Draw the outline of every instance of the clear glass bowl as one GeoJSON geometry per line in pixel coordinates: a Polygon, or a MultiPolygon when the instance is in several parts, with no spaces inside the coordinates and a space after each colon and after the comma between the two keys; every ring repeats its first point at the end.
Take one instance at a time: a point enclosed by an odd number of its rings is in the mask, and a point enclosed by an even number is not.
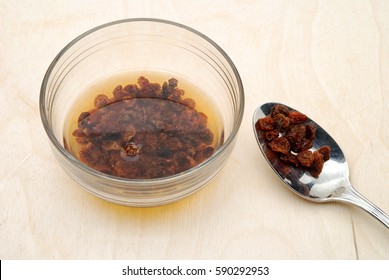
{"type": "Polygon", "coordinates": [[[56,57],[49,67],[42,83],[40,97],[40,110],[42,122],[55,154],[65,171],[76,181],[88,191],[101,198],[117,204],[139,207],[157,206],[177,201],[195,192],[205,185],[221,170],[232,151],[244,112],[244,95],[243,86],[237,70],[232,61],[222,49],[211,40],[199,32],[183,25],[163,20],[142,18],[117,21],[97,27],[81,35],[68,44],[56,57]],[[224,135],[224,142],[209,159],[190,169],[172,176],[154,179],[124,179],[99,172],[82,163],[63,147],[64,125],[69,111],[85,87],[92,82],[125,71],[137,72],[150,71],[160,71],[183,77],[191,82],[201,86],[214,107],[219,113],[224,135]]]}

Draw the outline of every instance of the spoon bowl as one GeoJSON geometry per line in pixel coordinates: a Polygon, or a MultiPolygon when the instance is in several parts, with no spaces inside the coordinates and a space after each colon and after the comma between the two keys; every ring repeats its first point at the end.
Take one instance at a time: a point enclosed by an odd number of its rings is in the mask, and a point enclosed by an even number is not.
{"type": "Polygon", "coordinates": [[[339,146],[333,138],[318,124],[308,117],[307,122],[313,123],[316,127],[316,135],[313,144],[312,150],[316,150],[325,145],[330,147],[331,151],[329,160],[325,162],[322,172],[317,178],[313,177],[308,171],[293,167],[279,159],[278,155],[270,149],[264,137],[261,136],[262,131],[256,131],[256,124],[259,119],[269,115],[273,106],[278,105],[282,105],[286,107],[292,112],[297,110],[283,104],[270,102],[259,106],[255,111],[253,117],[253,127],[257,142],[262,153],[269,164],[284,184],[296,194],[308,200],[315,202],[322,202],[339,201],[355,205],[365,210],[389,228],[389,216],[354,189],[349,180],[349,168],[344,154],[339,146]]]}

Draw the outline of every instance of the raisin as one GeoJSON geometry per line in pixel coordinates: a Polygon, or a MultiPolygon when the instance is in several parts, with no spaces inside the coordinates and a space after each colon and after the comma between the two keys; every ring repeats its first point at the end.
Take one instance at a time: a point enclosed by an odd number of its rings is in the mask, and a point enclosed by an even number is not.
{"type": "Polygon", "coordinates": [[[124,142],[130,142],[136,134],[136,130],[134,126],[130,124],[128,124],[125,129],[120,135],[124,142]]]}
{"type": "Polygon", "coordinates": [[[189,108],[194,109],[196,107],[196,103],[193,99],[189,98],[185,98],[181,103],[189,108]]]}
{"type": "Polygon", "coordinates": [[[306,128],[304,125],[300,124],[296,125],[291,126],[289,130],[286,135],[287,139],[289,137],[293,138],[293,141],[299,142],[300,141],[306,136],[306,128]]]}
{"type": "Polygon", "coordinates": [[[81,137],[77,137],[76,139],[75,137],[76,142],[82,145],[86,145],[91,142],[86,138],[81,137]]]}
{"type": "Polygon", "coordinates": [[[91,114],[88,112],[83,112],[79,115],[78,119],[78,123],[79,123],[91,114]]]}
{"type": "Polygon", "coordinates": [[[320,174],[322,171],[324,164],[324,162],[323,155],[317,151],[313,152],[314,161],[313,162],[309,169],[309,171],[312,176],[317,178],[320,174]]]}
{"type": "Polygon", "coordinates": [[[203,161],[209,157],[213,154],[215,150],[213,147],[209,146],[205,148],[196,152],[190,151],[190,150],[186,152],[186,154],[192,157],[197,161],[203,161]]]}
{"type": "Polygon", "coordinates": [[[275,128],[280,129],[285,129],[289,127],[290,123],[289,118],[288,118],[284,115],[279,113],[273,117],[274,123],[275,128]]]}
{"type": "Polygon", "coordinates": [[[331,150],[329,146],[323,146],[317,150],[319,153],[323,155],[323,159],[324,161],[328,161],[330,158],[330,152],[331,150]]]}
{"type": "Polygon", "coordinates": [[[133,96],[129,94],[126,90],[122,89],[119,90],[117,90],[113,92],[114,98],[115,96],[116,101],[119,100],[123,100],[129,98],[130,98],[133,96]]]}
{"type": "Polygon", "coordinates": [[[141,89],[147,88],[147,87],[150,83],[148,79],[142,76],[140,76],[137,81],[141,89]]]}
{"type": "Polygon", "coordinates": [[[289,114],[289,110],[286,106],[282,105],[276,105],[272,107],[270,114],[271,117],[275,117],[277,114],[281,114],[285,116],[288,116],[289,114]]]}
{"type": "Polygon", "coordinates": [[[288,139],[291,144],[292,150],[296,152],[301,151],[301,145],[306,133],[306,128],[304,125],[300,124],[296,125],[294,125],[290,127],[289,131],[287,132],[285,137],[288,139]]]}
{"type": "Polygon", "coordinates": [[[176,162],[176,166],[179,167],[180,170],[185,170],[194,167],[196,164],[195,160],[190,156],[187,154],[183,152],[179,152],[174,155],[174,161],[176,162]]]}
{"type": "Polygon", "coordinates": [[[214,137],[214,136],[211,130],[207,129],[204,129],[202,133],[198,134],[198,135],[201,140],[201,142],[205,142],[204,143],[209,145],[212,144],[214,137]]]}
{"type": "Polygon", "coordinates": [[[268,158],[273,158],[278,156],[280,160],[292,166],[296,167],[301,166],[308,169],[314,177],[318,177],[322,170],[324,162],[330,159],[330,148],[327,146],[322,147],[315,152],[309,151],[313,146],[316,135],[317,128],[313,122],[307,123],[308,117],[297,111],[290,111],[286,106],[280,105],[276,105],[271,108],[269,115],[258,120],[255,125],[255,128],[259,138],[266,140],[270,148],[267,151],[268,158]]]}
{"type": "Polygon", "coordinates": [[[101,146],[104,151],[110,151],[115,150],[119,151],[123,148],[115,141],[109,140],[111,141],[107,141],[103,142],[101,146]]]}
{"type": "MultiPolygon", "coordinates": [[[[214,154],[214,134],[208,127],[208,118],[204,113],[196,111],[196,101],[190,98],[183,98],[184,90],[178,88],[178,79],[172,78],[161,85],[157,83],[151,83],[147,78],[140,76],[135,84],[128,84],[123,88],[120,84],[113,89],[111,98],[101,93],[94,98],[94,108],[79,115],[78,126],[72,133],[75,141],[79,146],[79,159],[92,168],[111,175],[127,178],[144,179],[170,176],[199,164],[214,154]]],[[[70,145],[64,146],[70,150],[70,145]]]]}
{"type": "Polygon", "coordinates": [[[123,89],[124,90],[132,97],[138,96],[137,95],[137,94],[139,91],[139,89],[137,85],[135,84],[130,84],[126,85],[123,89]]]}
{"type": "Polygon", "coordinates": [[[304,137],[301,141],[300,146],[298,150],[295,152],[300,152],[302,151],[311,149],[313,146],[313,141],[305,138],[304,137]]]}
{"type": "Polygon", "coordinates": [[[130,156],[133,157],[140,153],[140,147],[139,149],[138,145],[133,142],[130,142],[126,144],[125,143],[124,150],[127,156],[130,156]]]}
{"type": "Polygon", "coordinates": [[[170,78],[168,81],[170,87],[175,88],[178,86],[178,80],[174,78],[170,78]]]}
{"type": "Polygon", "coordinates": [[[182,96],[184,95],[184,91],[178,88],[174,88],[171,92],[171,96],[170,94],[169,99],[175,101],[179,101],[182,96]]]}
{"type": "Polygon", "coordinates": [[[118,93],[116,92],[119,92],[123,90],[123,89],[122,85],[117,85],[113,90],[112,92],[114,96],[118,93]]]}
{"type": "Polygon", "coordinates": [[[205,148],[202,152],[204,156],[204,160],[205,159],[209,157],[214,153],[215,149],[213,147],[209,146],[205,148]]]}
{"type": "Polygon", "coordinates": [[[76,137],[80,137],[82,138],[86,137],[86,135],[84,131],[78,128],[79,129],[75,129],[72,133],[72,135],[76,137]]]}
{"type": "Polygon", "coordinates": [[[308,140],[312,140],[315,139],[316,133],[316,126],[312,123],[310,123],[306,125],[306,136],[305,136],[308,140]]]}
{"type": "Polygon", "coordinates": [[[288,154],[284,154],[280,155],[280,159],[285,162],[296,167],[298,167],[299,163],[298,159],[297,159],[296,155],[290,153],[288,154]]]}
{"type": "Polygon", "coordinates": [[[104,107],[109,104],[109,100],[107,96],[103,94],[99,94],[101,95],[97,95],[94,100],[94,104],[95,108],[99,109],[100,108],[104,107]]]}
{"type": "Polygon", "coordinates": [[[171,137],[165,144],[167,148],[171,151],[177,151],[181,149],[183,145],[180,140],[176,137],[171,137]]]}
{"type": "Polygon", "coordinates": [[[307,121],[307,119],[308,119],[306,115],[301,113],[297,111],[290,111],[288,115],[289,118],[291,123],[294,124],[301,124],[307,121]]]}
{"type": "Polygon", "coordinates": [[[174,153],[173,151],[168,148],[170,147],[165,146],[161,145],[163,146],[159,146],[156,151],[156,155],[162,158],[167,158],[171,157],[174,153]]]}
{"type": "Polygon", "coordinates": [[[279,137],[281,138],[278,138],[269,143],[270,148],[274,151],[277,152],[284,154],[288,154],[290,151],[290,144],[288,140],[284,137],[279,137]]]}
{"type": "Polygon", "coordinates": [[[265,136],[266,140],[271,141],[272,141],[278,138],[279,134],[279,130],[270,130],[272,131],[267,131],[265,134],[265,136]]]}
{"type": "Polygon", "coordinates": [[[162,86],[161,97],[162,98],[166,99],[167,98],[168,98],[171,93],[171,89],[172,90],[169,86],[167,82],[164,82],[162,86]]]}
{"type": "Polygon", "coordinates": [[[261,118],[257,121],[258,125],[258,129],[264,131],[269,131],[274,129],[274,119],[268,116],[268,117],[261,118]]]}
{"type": "Polygon", "coordinates": [[[314,158],[313,154],[310,150],[306,150],[297,154],[297,159],[302,166],[309,167],[311,166],[314,160],[314,158]]]}

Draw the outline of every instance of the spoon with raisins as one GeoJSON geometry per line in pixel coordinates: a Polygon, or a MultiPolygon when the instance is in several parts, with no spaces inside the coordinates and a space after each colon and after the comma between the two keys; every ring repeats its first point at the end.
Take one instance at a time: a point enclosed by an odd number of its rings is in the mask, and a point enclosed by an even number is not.
{"type": "Polygon", "coordinates": [[[302,197],[311,201],[320,202],[338,201],[355,205],[365,210],[389,228],[389,216],[354,189],[349,180],[349,171],[346,159],[340,147],[326,131],[305,115],[285,105],[278,103],[266,103],[256,109],[253,118],[254,132],[262,154],[278,176],[290,190],[302,197]]]}

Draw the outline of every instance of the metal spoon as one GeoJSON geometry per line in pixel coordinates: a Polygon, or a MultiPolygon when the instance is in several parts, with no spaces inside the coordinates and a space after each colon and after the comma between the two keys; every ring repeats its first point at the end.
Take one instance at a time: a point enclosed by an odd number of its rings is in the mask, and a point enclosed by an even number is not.
{"type": "MultiPolygon", "coordinates": [[[[278,156],[268,146],[264,138],[259,137],[255,127],[257,120],[268,115],[275,104],[284,105],[279,103],[266,103],[256,109],[253,116],[253,124],[255,136],[261,151],[265,158],[278,176],[290,190],[302,197],[311,201],[320,202],[339,201],[355,205],[365,210],[389,228],[389,216],[375,205],[369,201],[353,188],[349,180],[349,171],[346,159],[342,151],[339,146],[329,134],[315,122],[308,118],[308,122],[314,123],[317,127],[316,134],[312,149],[314,150],[326,145],[331,148],[330,159],[325,162],[322,172],[318,178],[314,178],[310,173],[298,168],[292,167],[280,160],[278,156]]],[[[295,110],[285,105],[290,110],[295,110]]]]}

